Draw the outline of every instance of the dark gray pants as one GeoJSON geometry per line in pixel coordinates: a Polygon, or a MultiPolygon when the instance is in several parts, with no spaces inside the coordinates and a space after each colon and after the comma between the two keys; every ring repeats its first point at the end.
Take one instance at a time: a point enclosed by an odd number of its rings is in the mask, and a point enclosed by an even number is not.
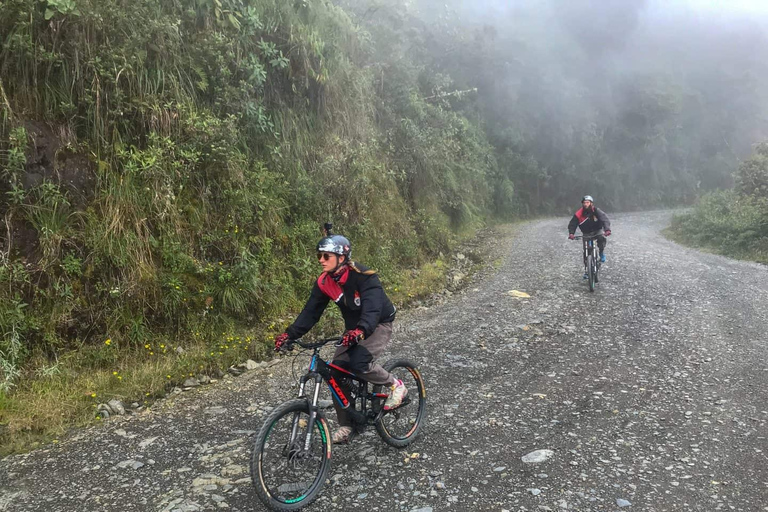
{"type": "MultiPolygon", "coordinates": [[[[391,386],[395,383],[395,378],[375,361],[384,351],[391,340],[393,327],[391,322],[378,325],[374,332],[370,336],[354,346],[338,346],[333,357],[333,363],[349,371],[373,384],[379,384],[391,386]]],[[[352,426],[352,422],[344,409],[334,400],[333,402],[340,426],[352,426]]],[[[335,372],[337,381],[343,382],[340,372],[335,372]]],[[[349,391],[346,387],[342,386],[345,395],[349,391]]]]}

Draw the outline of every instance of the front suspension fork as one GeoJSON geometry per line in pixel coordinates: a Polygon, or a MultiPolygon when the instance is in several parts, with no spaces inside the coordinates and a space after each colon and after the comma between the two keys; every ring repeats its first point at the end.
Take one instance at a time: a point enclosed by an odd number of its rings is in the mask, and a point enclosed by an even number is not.
{"type": "MultiPolygon", "coordinates": [[[[306,383],[310,378],[314,378],[314,389],[311,402],[308,399],[309,409],[309,415],[304,443],[304,451],[307,452],[310,450],[313,432],[312,426],[317,416],[318,410],[317,404],[322,380],[320,376],[316,374],[312,376],[304,376],[301,378],[298,398],[305,398],[304,392],[306,387],[306,383]]],[[[293,446],[298,439],[300,426],[299,423],[300,413],[298,412],[294,415],[290,440],[289,446],[293,446]]]]}

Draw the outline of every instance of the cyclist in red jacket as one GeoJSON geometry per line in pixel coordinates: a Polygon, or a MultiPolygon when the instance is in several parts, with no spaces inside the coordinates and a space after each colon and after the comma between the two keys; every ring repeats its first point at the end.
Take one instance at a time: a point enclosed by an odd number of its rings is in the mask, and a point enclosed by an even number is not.
{"type": "Polygon", "coordinates": [[[600,256],[600,261],[605,264],[606,258],[604,251],[607,242],[606,237],[611,235],[611,224],[605,212],[595,206],[593,196],[587,195],[582,198],[582,207],[576,211],[569,223],[568,228],[569,233],[568,238],[572,240],[575,238],[575,233],[577,226],[585,236],[590,237],[596,237],[600,256]]]}
{"type": "MultiPolygon", "coordinates": [[[[333,363],[374,384],[387,385],[391,391],[384,405],[385,411],[399,406],[407,393],[406,385],[375,362],[389,344],[392,334],[392,324],[397,310],[385,293],[376,272],[350,260],[351,249],[349,240],[343,236],[331,234],[327,228],[327,236],[321,239],[317,245],[317,256],[323,271],[315,283],[307,303],[298,317],[283,333],[275,337],[275,351],[279,350],[288,341],[302,337],[317,323],[330,301],[334,301],[341,311],[345,324],[345,331],[333,357],[333,363]]],[[[334,402],[340,427],[333,435],[332,440],[336,444],[349,442],[354,432],[352,421],[340,403],[334,402]]]]}

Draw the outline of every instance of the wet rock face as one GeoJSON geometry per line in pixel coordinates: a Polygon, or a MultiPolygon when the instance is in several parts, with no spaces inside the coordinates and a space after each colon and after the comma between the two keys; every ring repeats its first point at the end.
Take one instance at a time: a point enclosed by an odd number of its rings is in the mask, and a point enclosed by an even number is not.
{"type": "Polygon", "coordinates": [[[73,136],[67,126],[57,125],[50,125],[46,123],[29,121],[24,124],[29,138],[29,143],[26,158],[27,162],[25,172],[21,178],[24,189],[30,189],[40,185],[45,181],[52,182],[64,189],[73,206],[78,209],[85,206],[92,197],[97,181],[94,164],[87,155],[78,153],[72,150],[68,144],[73,136]]]}
{"type": "MultiPolygon", "coordinates": [[[[768,400],[765,329],[768,324],[768,269],[690,250],[667,241],[658,233],[670,216],[662,211],[613,217],[614,235],[608,239],[608,260],[596,292],[590,293],[581,277],[580,245],[565,240],[567,219],[547,221],[524,227],[516,238],[497,236],[484,261],[501,261],[466,280],[472,283],[399,314],[393,341],[386,356],[406,356],[418,363],[427,384],[428,416],[421,438],[405,451],[388,448],[371,428],[347,446],[333,447],[331,473],[319,499],[308,511],[498,511],[729,510],[749,512],[766,508],[768,400]],[[515,289],[529,297],[508,294],[515,289]]],[[[248,362],[209,386],[197,386],[132,415],[113,417],[100,427],[77,432],[57,445],[0,461],[0,509],[13,511],[148,510],[177,511],[262,510],[248,477],[252,437],[273,408],[296,393],[296,380],[309,358],[279,359],[249,370],[248,362]]],[[[324,409],[335,429],[333,409],[324,409]]]]}

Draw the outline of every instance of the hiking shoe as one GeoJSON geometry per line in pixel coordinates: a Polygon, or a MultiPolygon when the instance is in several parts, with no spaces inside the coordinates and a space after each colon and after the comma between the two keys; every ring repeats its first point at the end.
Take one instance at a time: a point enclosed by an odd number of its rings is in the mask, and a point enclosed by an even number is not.
{"type": "Polygon", "coordinates": [[[332,444],[346,444],[350,442],[354,435],[354,431],[352,427],[346,426],[341,426],[333,433],[332,438],[332,444]]]}
{"type": "Polygon", "coordinates": [[[402,380],[397,379],[396,383],[390,387],[390,393],[384,404],[384,410],[386,411],[394,409],[400,406],[404,398],[407,394],[407,389],[402,380]]]}
{"type": "Polygon", "coordinates": [[[601,263],[605,263],[606,261],[606,257],[604,253],[600,255],[600,261],[601,263]]]}

